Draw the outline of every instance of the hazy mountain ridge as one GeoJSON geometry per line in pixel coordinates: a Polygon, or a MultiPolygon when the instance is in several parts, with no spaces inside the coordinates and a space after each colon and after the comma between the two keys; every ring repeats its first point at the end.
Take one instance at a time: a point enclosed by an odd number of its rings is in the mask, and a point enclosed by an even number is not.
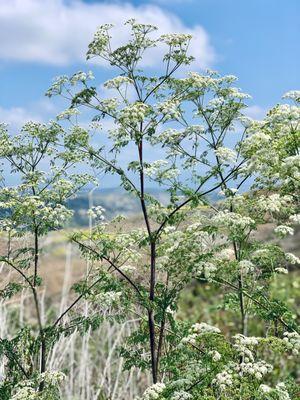
{"type": "MultiPolygon", "coordinates": [[[[120,188],[107,188],[99,189],[82,192],[72,199],[68,200],[68,207],[74,211],[74,215],[72,223],[74,225],[84,226],[88,225],[88,218],[87,211],[92,206],[102,206],[105,210],[106,219],[111,219],[117,215],[132,216],[138,214],[141,210],[139,200],[131,194],[126,192],[120,188]]],[[[165,190],[153,188],[148,191],[150,194],[163,204],[167,203],[169,199],[169,195],[165,190]]]]}

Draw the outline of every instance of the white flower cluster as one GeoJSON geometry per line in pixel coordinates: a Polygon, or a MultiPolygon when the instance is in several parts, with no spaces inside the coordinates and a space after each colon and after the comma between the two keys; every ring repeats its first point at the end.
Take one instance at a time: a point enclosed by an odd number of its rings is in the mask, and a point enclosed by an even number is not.
{"type": "Polygon", "coordinates": [[[282,171],[281,171],[283,178],[284,183],[288,184],[290,182],[294,182],[292,183],[298,186],[299,186],[300,176],[300,155],[296,155],[294,156],[290,156],[283,159],[282,167],[282,171]]]}
{"type": "Polygon", "coordinates": [[[33,217],[44,223],[46,225],[52,225],[56,227],[62,226],[72,215],[74,213],[61,204],[57,204],[53,206],[48,205],[38,196],[27,196],[19,207],[18,211],[17,211],[19,218],[33,217]]]}
{"type": "Polygon", "coordinates": [[[249,260],[241,260],[238,264],[238,266],[240,270],[243,274],[247,274],[252,273],[255,269],[255,267],[253,263],[249,260]]]}
{"type": "Polygon", "coordinates": [[[94,75],[93,75],[92,71],[88,71],[87,73],[80,71],[76,73],[69,79],[71,85],[75,85],[79,82],[85,82],[88,80],[92,80],[94,79],[94,75]]]}
{"type": "Polygon", "coordinates": [[[150,162],[152,163],[145,166],[144,167],[144,174],[148,176],[155,176],[161,169],[162,168],[168,165],[168,161],[164,160],[156,160],[152,162],[150,162]]]}
{"type": "Polygon", "coordinates": [[[210,325],[206,323],[196,323],[191,327],[189,331],[189,335],[184,338],[180,341],[184,344],[188,344],[195,345],[197,344],[197,340],[202,336],[208,334],[219,334],[221,333],[220,329],[214,326],[210,325]]]}
{"type": "Polygon", "coordinates": [[[102,307],[106,308],[110,307],[115,304],[119,302],[122,295],[122,292],[109,291],[107,292],[98,293],[95,299],[97,303],[98,304],[102,307]]]}
{"type": "Polygon", "coordinates": [[[214,152],[219,159],[221,163],[228,164],[233,164],[235,163],[237,159],[237,155],[235,151],[229,148],[225,147],[218,147],[214,152]]]}
{"type": "Polygon", "coordinates": [[[293,265],[295,265],[300,264],[300,258],[291,253],[285,253],[285,257],[286,261],[293,265]]]}
{"type": "Polygon", "coordinates": [[[284,94],[283,97],[284,98],[290,99],[298,103],[299,101],[300,103],[300,90],[294,90],[290,91],[284,94]]]}
{"type": "Polygon", "coordinates": [[[246,375],[250,375],[254,377],[259,380],[260,380],[264,377],[263,376],[269,373],[273,370],[273,366],[269,364],[268,364],[264,361],[260,361],[256,362],[244,362],[238,365],[237,365],[236,369],[239,373],[240,376],[246,375]]]}
{"type": "MultiPolygon", "coordinates": [[[[39,136],[39,135],[44,133],[48,133],[47,128],[47,126],[48,125],[33,121],[27,121],[23,126],[21,130],[22,132],[26,132],[30,134],[33,137],[39,136]]],[[[18,137],[21,139],[21,138],[19,135],[18,137]]]]}
{"type": "Polygon", "coordinates": [[[124,76],[118,76],[114,78],[109,80],[104,83],[104,87],[108,89],[119,89],[122,85],[126,85],[134,83],[133,82],[133,80],[128,77],[124,76]]]}
{"type": "Polygon", "coordinates": [[[176,100],[172,99],[169,99],[157,105],[157,109],[159,113],[163,114],[164,118],[165,121],[170,120],[175,120],[180,118],[180,111],[179,106],[180,102],[176,100]]]}
{"type": "MultiPolygon", "coordinates": [[[[10,139],[7,134],[6,130],[0,130],[0,155],[4,157],[13,153],[14,149],[14,147],[10,139]]],[[[0,129],[3,128],[2,124],[0,124],[0,129]]]]}
{"type": "Polygon", "coordinates": [[[144,166],[144,171],[145,175],[161,180],[168,180],[176,178],[180,173],[179,169],[172,167],[168,167],[164,169],[163,168],[163,167],[168,165],[168,162],[164,160],[157,160],[148,165],[144,166]]]}
{"type": "Polygon", "coordinates": [[[289,219],[290,222],[296,225],[296,224],[300,224],[300,214],[294,214],[290,216],[289,219]]]}
{"type": "Polygon", "coordinates": [[[265,151],[265,146],[269,144],[272,140],[270,136],[261,130],[257,131],[255,131],[244,140],[243,145],[243,149],[244,151],[253,150],[260,150],[265,151]]]}
{"type": "Polygon", "coordinates": [[[70,108],[63,111],[56,116],[57,120],[68,120],[72,117],[80,114],[79,110],[76,108],[70,108]]]}
{"type": "Polygon", "coordinates": [[[206,109],[212,112],[214,109],[221,108],[224,103],[224,98],[220,97],[215,97],[207,103],[206,109]]]}
{"type": "Polygon", "coordinates": [[[221,354],[217,351],[213,350],[214,351],[211,351],[207,354],[212,357],[212,360],[216,362],[220,360],[222,358],[221,354]]]}
{"type": "Polygon", "coordinates": [[[184,134],[185,136],[194,134],[195,135],[201,135],[205,133],[205,127],[201,125],[190,125],[184,130],[184,134]]]}
{"type": "Polygon", "coordinates": [[[234,249],[230,248],[225,248],[216,254],[216,258],[219,260],[223,261],[224,260],[230,260],[234,259],[235,255],[234,249]]]}
{"type": "Polygon", "coordinates": [[[188,400],[192,399],[193,396],[189,393],[185,391],[181,390],[179,391],[177,391],[172,394],[171,400],[188,400]]]}
{"type": "Polygon", "coordinates": [[[134,273],[132,272],[136,271],[136,267],[132,265],[126,264],[127,265],[122,265],[120,268],[122,271],[123,272],[127,274],[130,273],[134,273]]]}
{"type": "Polygon", "coordinates": [[[0,231],[9,232],[12,236],[15,233],[13,221],[12,223],[11,219],[5,218],[7,219],[2,219],[0,222],[0,231]]]}
{"type": "Polygon", "coordinates": [[[277,211],[277,213],[281,212],[284,207],[288,206],[291,201],[292,201],[292,197],[287,195],[283,196],[280,196],[280,194],[272,194],[267,197],[266,196],[262,196],[257,200],[256,207],[260,210],[266,212],[268,211],[272,213],[277,211]]]}
{"type": "MultiPolygon", "coordinates": [[[[14,395],[12,396],[11,400],[36,400],[40,399],[40,393],[34,388],[36,384],[32,381],[28,380],[20,383],[20,387],[14,395]]],[[[39,382],[44,381],[48,385],[52,386],[52,387],[56,385],[65,379],[65,374],[59,371],[48,371],[39,375],[39,382]]]]}
{"type": "Polygon", "coordinates": [[[26,386],[21,388],[12,396],[11,400],[38,400],[38,394],[35,389],[29,386],[26,386]]]}
{"type": "Polygon", "coordinates": [[[47,371],[41,374],[40,375],[40,381],[44,381],[48,383],[46,384],[53,385],[54,385],[63,381],[64,379],[65,381],[66,376],[63,372],[59,371],[47,371]]]}
{"type": "Polygon", "coordinates": [[[215,79],[209,76],[200,75],[199,73],[194,72],[190,72],[189,75],[189,79],[195,88],[202,89],[208,88],[210,87],[215,88],[217,87],[217,83],[215,79]]]}
{"type": "Polygon", "coordinates": [[[269,395],[270,395],[274,394],[278,400],[290,400],[290,396],[288,392],[284,383],[283,382],[279,382],[275,387],[276,388],[273,388],[267,385],[263,384],[261,384],[259,388],[260,392],[264,395],[264,394],[268,396],[266,398],[270,399],[269,395]]]}
{"type": "Polygon", "coordinates": [[[261,384],[259,388],[262,393],[271,393],[273,389],[269,386],[264,384],[261,384]]]}
{"type": "Polygon", "coordinates": [[[300,351],[300,335],[296,332],[286,332],[285,331],[283,340],[285,345],[287,349],[291,351],[293,355],[298,355],[300,351]]]}
{"type": "Polygon", "coordinates": [[[288,270],[286,268],[282,267],[276,267],[275,270],[276,273],[281,274],[288,274],[288,270]]]}
{"type": "MultiPolygon", "coordinates": [[[[274,109],[271,110],[266,119],[267,122],[286,125],[284,124],[289,123],[291,128],[297,129],[297,127],[300,121],[300,107],[296,106],[292,106],[287,104],[277,105],[274,109]]],[[[283,130],[282,135],[284,134],[285,130],[283,130]]]]}
{"type": "MultiPolygon", "coordinates": [[[[73,212],[64,206],[60,204],[58,204],[53,208],[48,206],[44,207],[41,211],[41,218],[45,224],[49,224],[50,223],[57,227],[62,226],[73,214],[73,212]]],[[[36,210],[36,215],[39,215],[39,210],[36,210]]]]}
{"type": "Polygon", "coordinates": [[[141,399],[142,400],[154,400],[159,399],[159,398],[161,394],[165,389],[165,384],[160,382],[153,385],[146,389],[141,399]]]}
{"type": "Polygon", "coordinates": [[[244,99],[251,99],[251,97],[249,94],[241,92],[240,89],[239,89],[235,87],[228,87],[230,88],[226,88],[225,92],[225,96],[229,99],[243,100],[244,99]]]}
{"type": "Polygon", "coordinates": [[[154,139],[155,143],[160,143],[175,144],[181,141],[184,137],[184,131],[171,128],[168,128],[157,135],[154,139]]]}
{"type": "Polygon", "coordinates": [[[108,31],[114,26],[111,24],[105,24],[98,27],[98,28],[94,35],[93,41],[89,44],[89,49],[87,53],[87,57],[88,59],[92,56],[98,55],[101,56],[104,51],[107,50],[107,47],[109,43],[110,37],[108,33],[108,31]]]}
{"type": "Polygon", "coordinates": [[[237,188],[227,188],[223,190],[222,191],[221,189],[219,193],[217,193],[221,196],[230,197],[234,197],[235,196],[235,197],[234,201],[235,199],[235,204],[236,202],[236,198],[237,200],[238,194],[236,197],[235,195],[237,195],[235,194],[239,191],[238,190],[237,188]]]}
{"type": "Polygon", "coordinates": [[[97,221],[102,221],[106,218],[104,217],[105,209],[101,206],[94,206],[87,211],[87,215],[92,218],[99,220],[97,221]]]}
{"type": "Polygon", "coordinates": [[[214,333],[212,334],[217,334],[221,333],[220,329],[216,327],[206,323],[202,322],[203,323],[197,323],[192,326],[192,331],[198,335],[209,334],[214,333]]]}
{"type": "Polygon", "coordinates": [[[136,102],[132,104],[131,104],[127,107],[124,108],[120,113],[120,122],[121,122],[126,125],[133,126],[134,126],[143,121],[151,109],[150,106],[142,102],[136,102]]]}
{"type": "Polygon", "coordinates": [[[233,376],[233,370],[232,372],[229,368],[228,370],[225,370],[217,374],[215,378],[213,379],[212,384],[217,386],[220,391],[223,391],[227,389],[231,386],[232,386],[234,381],[233,376]]]}
{"type": "Polygon", "coordinates": [[[113,114],[116,110],[118,106],[119,102],[117,98],[109,98],[107,99],[103,99],[101,100],[101,104],[98,106],[97,107],[99,110],[109,114],[113,114]]]}
{"type": "Polygon", "coordinates": [[[240,215],[240,214],[232,212],[226,211],[221,211],[214,216],[212,220],[213,224],[215,224],[220,227],[225,227],[234,230],[243,230],[248,229],[254,226],[255,225],[255,221],[249,217],[240,215]]]}
{"type": "Polygon", "coordinates": [[[123,24],[126,25],[131,25],[132,29],[134,32],[138,37],[146,32],[152,32],[157,30],[158,29],[157,26],[150,24],[148,24],[138,23],[136,19],[134,18],[130,18],[123,24]]]}
{"type": "Polygon", "coordinates": [[[50,97],[54,95],[57,95],[62,93],[62,90],[65,84],[69,83],[69,77],[66,75],[62,75],[64,76],[58,76],[53,79],[53,82],[50,88],[47,90],[46,95],[46,96],[50,97]]]}
{"type": "Polygon", "coordinates": [[[254,348],[254,347],[258,345],[260,339],[256,337],[247,337],[241,334],[238,334],[233,337],[234,342],[233,346],[240,356],[242,356],[245,362],[246,363],[254,360],[254,357],[252,352],[254,348]]]}
{"type": "Polygon", "coordinates": [[[260,380],[267,374],[271,372],[273,368],[272,365],[268,364],[264,361],[259,361],[257,362],[246,362],[231,364],[225,368],[225,370],[217,374],[213,381],[212,380],[213,385],[217,386],[220,391],[225,391],[231,387],[237,385],[240,379],[244,377],[251,377],[255,379],[260,380]]]}
{"type": "Polygon", "coordinates": [[[288,235],[293,235],[294,233],[294,229],[292,227],[285,225],[279,225],[274,229],[274,233],[281,238],[283,238],[287,236],[288,235]]]}
{"type": "Polygon", "coordinates": [[[178,34],[175,33],[171,34],[167,34],[161,35],[160,40],[170,46],[181,46],[188,43],[191,40],[192,36],[193,35],[187,34],[178,34]]]}
{"type": "Polygon", "coordinates": [[[208,281],[213,278],[218,268],[216,265],[211,262],[207,261],[203,262],[201,262],[198,267],[198,273],[203,273],[205,277],[208,281]]]}

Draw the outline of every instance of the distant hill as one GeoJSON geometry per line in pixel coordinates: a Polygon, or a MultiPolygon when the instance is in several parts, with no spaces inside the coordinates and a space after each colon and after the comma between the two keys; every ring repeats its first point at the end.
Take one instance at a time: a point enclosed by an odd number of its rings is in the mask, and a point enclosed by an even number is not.
{"type": "MultiPolygon", "coordinates": [[[[74,211],[74,215],[72,225],[83,226],[87,226],[88,224],[87,210],[92,206],[102,206],[106,211],[106,218],[109,219],[121,214],[125,216],[131,216],[135,215],[141,211],[139,202],[137,198],[120,188],[104,188],[102,189],[97,189],[92,192],[90,191],[86,191],[82,192],[72,199],[68,200],[68,207],[74,211]]],[[[165,190],[152,188],[147,192],[164,204],[168,203],[169,195],[165,190]]]]}

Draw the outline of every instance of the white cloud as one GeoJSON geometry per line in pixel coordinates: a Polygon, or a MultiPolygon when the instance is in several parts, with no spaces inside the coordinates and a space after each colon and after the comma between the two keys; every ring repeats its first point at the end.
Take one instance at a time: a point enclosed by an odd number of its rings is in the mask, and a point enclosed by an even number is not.
{"type": "Polygon", "coordinates": [[[5,107],[0,105],[0,123],[4,123],[8,125],[9,129],[12,133],[15,133],[21,129],[21,128],[26,122],[31,121],[45,123],[51,119],[54,119],[57,114],[61,109],[47,98],[42,98],[37,101],[32,102],[27,104],[26,107],[20,106],[5,107]]]}
{"type": "MultiPolygon", "coordinates": [[[[0,0],[0,58],[4,60],[12,60],[28,62],[37,62],[56,65],[65,65],[84,60],[87,47],[92,38],[96,27],[104,23],[112,23],[116,25],[114,36],[117,37],[116,45],[129,38],[129,32],[124,30],[123,23],[130,18],[135,18],[139,21],[157,25],[160,29],[160,33],[178,32],[183,33],[191,33],[193,37],[190,48],[191,52],[196,58],[195,66],[203,68],[210,66],[215,57],[214,50],[210,43],[210,39],[204,28],[198,25],[191,28],[186,26],[177,16],[162,9],[155,5],[147,5],[135,6],[129,3],[85,3],[81,0],[71,0],[67,2],[63,0],[0,0]]],[[[151,56],[147,60],[147,65],[154,65],[156,58],[151,56]]]]}
{"type": "Polygon", "coordinates": [[[154,3],[157,3],[163,5],[169,6],[175,4],[182,4],[193,3],[196,1],[194,0],[153,0],[154,3]]]}
{"type": "Polygon", "coordinates": [[[0,107],[0,123],[3,123],[8,124],[9,128],[11,131],[18,130],[22,127],[23,124],[31,120],[37,121],[41,122],[41,117],[38,115],[33,114],[29,112],[25,108],[21,107],[14,107],[8,108],[0,107]]]}
{"type": "Polygon", "coordinates": [[[253,119],[260,120],[264,118],[266,114],[267,110],[267,109],[264,108],[257,105],[253,105],[246,108],[244,112],[247,116],[253,119]]]}

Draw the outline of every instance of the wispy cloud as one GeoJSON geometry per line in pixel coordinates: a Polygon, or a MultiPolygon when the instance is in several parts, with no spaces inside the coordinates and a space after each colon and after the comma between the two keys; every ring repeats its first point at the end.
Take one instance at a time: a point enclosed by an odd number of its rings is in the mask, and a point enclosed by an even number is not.
{"type": "Polygon", "coordinates": [[[254,106],[249,106],[249,107],[245,109],[245,114],[249,117],[257,120],[261,120],[265,117],[267,110],[267,109],[257,105],[252,105],[254,106]]]}
{"type": "Polygon", "coordinates": [[[37,121],[41,122],[41,116],[39,115],[28,112],[28,110],[22,107],[14,107],[8,108],[0,107],[0,123],[4,123],[9,125],[11,131],[18,131],[22,126],[25,123],[31,120],[37,121]]]}
{"type": "MultiPolygon", "coordinates": [[[[114,35],[117,39],[114,44],[118,45],[129,38],[129,33],[122,25],[127,19],[134,18],[141,22],[153,24],[159,26],[161,33],[177,32],[193,34],[190,50],[196,58],[196,66],[202,68],[210,67],[215,58],[215,53],[208,34],[202,26],[187,27],[177,16],[162,9],[156,5],[145,5],[135,6],[129,3],[86,3],[81,0],[71,0],[67,2],[62,0],[0,0],[0,59],[27,62],[36,62],[55,65],[66,65],[84,60],[84,54],[96,28],[103,23],[112,23],[116,25],[114,35]]],[[[156,57],[148,57],[145,62],[149,65],[155,65],[156,57]]]]}
{"type": "Polygon", "coordinates": [[[60,110],[57,105],[45,98],[38,99],[40,100],[29,103],[25,106],[14,106],[10,107],[0,106],[0,123],[4,123],[8,125],[10,131],[15,133],[19,131],[26,122],[31,121],[46,123],[50,119],[54,119],[60,110]]]}

